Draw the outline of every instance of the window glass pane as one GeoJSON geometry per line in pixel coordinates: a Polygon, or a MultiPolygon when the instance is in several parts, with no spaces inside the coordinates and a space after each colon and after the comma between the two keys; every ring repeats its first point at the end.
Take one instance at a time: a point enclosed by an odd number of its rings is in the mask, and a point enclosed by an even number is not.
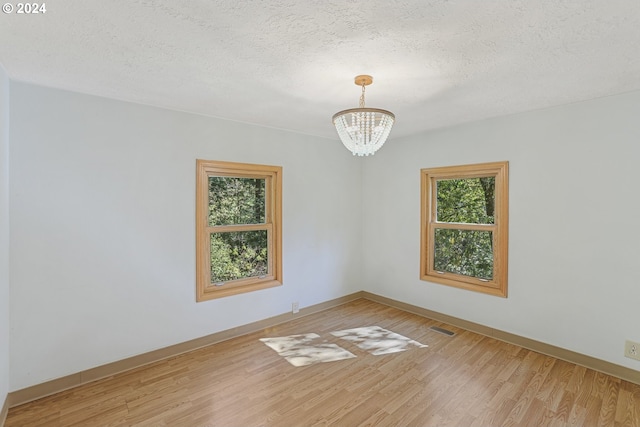
{"type": "Polygon", "coordinates": [[[265,179],[215,176],[209,176],[208,183],[209,200],[208,221],[209,226],[214,226],[240,224],[260,224],[265,223],[266,206],[265,201],[265,179]]]}
{"type": "Polygon", "coordinates": [[[268,274],[268,239],[267,230],[255,230],[251,231],[244,231],[211,233],[210,238],[211,251],[210,255],[211,265],[211,283],[224,282],[243,278],[260,276],[268,274]]]}
{"type": "Polygon", "coordinates": [[[494,224],[495,190],[495,177],[485,177],[481,178],[476,178],[441,180],[437,180],[437,221],[444,222],[485,224],[494,224]]]}
{"type": "Polygon", "coordinates": [[[493,252],[492,231],[461,230],[449,229],[435,229],[434,270],[491,280],[493,277],[493,252]]]}

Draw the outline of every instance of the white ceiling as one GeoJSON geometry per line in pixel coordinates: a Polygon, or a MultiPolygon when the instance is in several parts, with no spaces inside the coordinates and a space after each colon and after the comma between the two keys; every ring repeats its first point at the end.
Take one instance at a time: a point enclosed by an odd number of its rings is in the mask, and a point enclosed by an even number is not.
{"type": "Polygon", "coordinates": [[[457,123],[552,106],[640,89],[640,0],[287,0],[257,1],[229,0],[57,0],[46,3],[46,13],[37,15],[0,14],[0,62],[14,80],[224,118],[337,139],[330,117],[337,111],[357,106],[360,89],[352,83],[356,74],[373,74],[374,84],[367,88],[367,106],[391,110],[398,117],[390,139],[457,123]]]}

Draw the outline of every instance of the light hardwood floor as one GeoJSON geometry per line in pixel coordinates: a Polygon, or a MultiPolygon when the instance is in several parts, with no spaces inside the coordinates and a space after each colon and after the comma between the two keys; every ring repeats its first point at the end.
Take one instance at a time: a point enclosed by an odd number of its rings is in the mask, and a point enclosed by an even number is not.
{"type": "Polygon", "coordinates": [[[5,427],[22,426],[297,426],[320,425],[353,426],[365,425],[400,426],[640,426],[640,386],[567,362],[364,299],[294,320],[260,332],[247,335],[127,372],[10,409],[5,427]],[[358,357],[296,368],[261,342],[259,338],[311,333],[319,334],[322,339],[346,349],[358,357]],[[428,348],[413,347],[404,352],[375,356],[331,335],[331,331],[376,325],[426,344],[428,348]],[[439,326],[457,332],[453,338],[431,330],[429,326],[439,326]]]}

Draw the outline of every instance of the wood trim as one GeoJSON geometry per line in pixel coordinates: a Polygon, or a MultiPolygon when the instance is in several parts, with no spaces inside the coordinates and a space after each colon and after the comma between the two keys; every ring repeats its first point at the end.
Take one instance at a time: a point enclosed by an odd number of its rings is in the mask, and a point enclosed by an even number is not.
{"type": "Polygon", "coordinates": [[[283,281],[282,264],[282,167],[265,165],[196,159],[196,301],[199,302],[282,285],[283,281]],[[232,281],[220,287],[211,286],[209,273],[210,269],[210,231],[229,231],[262,230],[267,230],[269,237],[269,274],[264,277],[253,277],[232,281]],[[208,194],[208,179],[209,175],[266,179],[266,224],[252,225],[209,226],[207,218],[208,194]]]}
{"type": "Polygon", "coordinates": [[[6,419],[8,414],[9,406],[9,402],[8,395],[4,400],[3,404],[0,410],[0,427],[4,427],[6,419]]]}
{"type": "Polygon", "coordinates": [[[640,385],[640,371],[629,368],[569,350],[493,328],[441,313],[367,292],[362,290],[363,298],[435,320],[473,332],[493,338],[550,356],[613,376],[632,383],[640,385]]]}
{"type": "Polygon", "coordinates": [[[399,309],[509,343],[604,373],[640,385],[640,371],[638,371],[565,349],[472,322],[364,291],[360,291],[355,293],[301,309],[297,314],[287,313],[160,349],[107,364],[15,391],[8,394],[0,416],[0,420],[7,414],[8,408],[13,407],[87,383],[104,378],[145,365],[176,356],[180,354],[267,328],[301,317],[323,311],[362,298],[399,309]]]}
{"type": "Polygon", "coordinates": [[[9,393],[5,403],[6,410],[2,413],[8,412],[8,408],[13,407],[78,386],[142,366],[173,357],[184,353],[274,326],[285,322],[332,308],[364,297],[364,293],[360,291],[355,293],[303,308],[296,314],[286,313],[188,341],[135,356],[55,379],[9,393]]]}
{"type": "Polygon", "coordinates": [[[421,184],[420,279],[427,281],[507,298],[508,266],[508,186],[509,170],[507,161],[478,164],[421,169],[421,184]],[[436,229],[451,229],[489,231],[493,232],[494,252],[493,279],[488,281],[447,272],[440,272],[435,269],[433,255],[435,251],[434,234],[436,229]],[[444,179],[462,179],[486,177],[495,176],[495,224],[469,224],[437,222],[436,206],[437,196],[435,190],[437,181],[444,179]]]}

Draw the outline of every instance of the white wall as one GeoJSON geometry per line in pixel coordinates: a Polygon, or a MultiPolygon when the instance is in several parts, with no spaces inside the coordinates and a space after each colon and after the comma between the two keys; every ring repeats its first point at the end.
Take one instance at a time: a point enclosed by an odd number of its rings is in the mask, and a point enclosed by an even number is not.
{"type": "Polygon", "coordinates": [[[565,106],[482,121],[388,142],[378,154],[363,164],[363,180],[366,184],[363,208],[367,215],[363,236],[364,248],[364,283],[369,291],[402,301],[575,351],[634,369],[640,369],[640,363],[623,357],[624,339],[640,340],[640,268],[640,228],[637,223],[640,210],[640,91],[565,106]],[[509,295],[507,300],[419,280],[420,168],[503,160],[510,161],[510,206],[509,295]]]}
{"type": "MultiPolygon", "coordinates": [[[[10,266],[0,274],[0,332],[7,330],[7,269],[11,280],[11,313],[10,384],[0,380],[0,399],[10,390],[16,390],[68,374],[289,311],[293,300],[306,307],[362,289],[640,370],[640,363],[621,357],[625,338],[639,340],[640,270],[634,268],[640,255],[640,228],[634,223],[640,208],[636,167],[640,152],[640,91],[561,107],[483,121],[388,142],[374,157],[354,158],[336,141],[18,83],[10,82],[11,131],[9,201],[6,195],[7,161],[0,162],[0,209],[11,209],[10,266]],[[196,157],[284,166],[284,286],[196,304],[194,269],[194,197],[196,157]],[[509,159],[510,163],[510,248],[509,299],[494,297],[419,281],[419,168],[509,159]],[[358,220],[364,210],[367,220],[360,231],[358,220]]],[[[7,149],[7,78],[0,74],[0,125],[0,160],[7,149]]],[[[0,350],[0,371],[6,379],[8,352],[0,350]]],[[[8,232],[7,215],[0,215],[1,243],[8,232]]],[[[0,263],[8,261],[6,244],[0,246],[0,263]]]]}
{"type": "Polygon", "coordinates": [[[361,163],[345,150],[339,142],[255,126],[11,82],[11,148],[10,153],[11,241],[11,390],[16,390],[75,372],[290,311],[292,301],[300,301],[300,308],[360,291],[361,203],[361,163]],[[195,158],[283,165],[283,286],[201,303],[195,303],[195,158]]]}
{"type": "Polygon", "coordinates": [[[5,401],[9,388],[9,361],[10,357],[9,340],[10,329],[9,296],[9,179],[9,82],[7,74],[0,64],[0,411],[5,401]]]}

